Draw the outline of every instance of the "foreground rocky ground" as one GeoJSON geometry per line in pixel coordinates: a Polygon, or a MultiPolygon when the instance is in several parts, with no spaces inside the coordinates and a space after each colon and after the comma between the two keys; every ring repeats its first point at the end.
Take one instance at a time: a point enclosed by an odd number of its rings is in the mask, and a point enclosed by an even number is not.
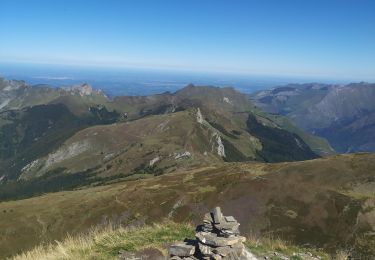
{"type": "Polygon", "coordinates": [[[288,256],[279,252],[269,252],[261,254],[253,254],[244,243],[247,239],[240,235],[239,227],[240,225],[233,216],[224,216],[221,211],[221,207],[217,207],[212,211],[204,215],[203,224],[197,226],[195,236],[195,240],[189,239],[170,245],[168,254],[170,260],[176,260],[246,260],[269,259],[280,259],[284,260],[293,259],[318,260],[326,256],[323,255],[314,255],[310,252],[293,252],[291,256],[288,256]]]}
{"type": "Polygon", "coordinates": [[[177,244],[172,245],[169,250],[169,254],[172,260],[179,260],[183,259],[187,260],[202,259],[213,259],[217,260],[224,259],[253,260],[257,258],[249,251],[245,247],[243,243],[247,239],[244,237],[239,235],[239,223],[235,220],[233,216],[223,216],[220,207],[217,207],[210,213],[205,214],[203,224],[197,227],[197,233],[195,234],[196,240],[186,240],[177,244]]]}

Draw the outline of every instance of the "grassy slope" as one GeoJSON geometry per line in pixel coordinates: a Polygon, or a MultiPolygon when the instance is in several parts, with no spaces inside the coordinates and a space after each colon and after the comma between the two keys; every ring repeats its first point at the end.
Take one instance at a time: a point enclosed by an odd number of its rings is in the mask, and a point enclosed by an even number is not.
{"type": "Polygon", "coordinates": [[[374,151],[374,143],[371,142],[374,131],[374,107],[373,97],[375,93],[373,84],[365,83],[356,83],[345,86],[325,86],[321,85],[321,88],[311,88],[312,84],[292,85],[288,85],[300,90],[293,95],[279,97],[270,91],[266,98],[259,98],[255,92],[252,96],[255,103],[267,111],[284,115],[291,119],[296,125],[309,132],[314,133],[312,136],[318,135],[328,140],[334,149],[340,153],[356,151],[374,151]]]}
{"type": "Polygon", "coordinates": [[[166,254],[166,244],[176,241],[181,241],[187,238],[194,238],[194,230],[192,226],[188,224],[178,224],[170,222],[165,223],[129,229],[121,228],[113,228],[110,224],[105,228],[92,230],[87,234],[82,234],[78,236],[69,236],[61,242],[45,246],[41,245],[28,252],[19,255],[13,258],[14,260],[31,259],[95,259],[118,259],[118,254],[119,250],[124,250],[134,252],[149,248],[154,248],[159,250],[166,254]]]}
{"type": "Polygon", "coordinates": [[[83,232],[93,225],[99,225],[110,221],[124,225],[161,222],[165,217],[178,222],[191,221],[199,223],[203,214],[216,205],[220,205],[224,211],[233,214],[241,224],[241,229],[244,234],[258,234],[279,236],[300,244],[324,247],[330,250],[335,250],[340,247],[354,248],[364,254],[375,254],[373,237],[375,213],[374,209],[375,201],[373,172],[375,171],[374,154],[358,154],[356,155],[342,155],[328,158],[302,162],[269,164],[255,163],[229,163],[224,166],[209,167],[187,172],[168,174],[144,180],[131,181],[73,191],[48,194],[30,199],[0,203],[0,235],[0,255],[4,256],[28,249],[44,241],[48,242],[64,237],[67,231],[72,234],[83,232]]]}
{"type": "MultiPolygon", "coordinates": [[[[102,183],[112,179],[127,178],[132,175],[141,174],[143,177],[165,173],[188,168],[222,163],[224,161],[217,155],[217,140],[213,134],[219,132],[225,145],[226,161],[271,160],[274,153],[285,155],[276,159],[280,161],[311,158],[312,154],[304,154],[304,150],[297,146],[293,136],[289,134],[290,139],[282,138],[276,139],[268,146],[263,148],[267,153],[265,158],[258,158],[259,151],[262,147],[261,142],[248,132],[246,121],[248,114],[233,114],[225,110],[218,112],[208,111],[202,108],[203,116],[209,120],[201,124],[197,122],[197,108],[183,111],[162,115],[148,116],[134,121],[89,127],[78,132],[58,147],[48,145],[49,149],[36,149],[49,154],[38,158],[38,153],[28,153],[38,159],[32,166],[22,172],[21,178],[23,182],[8,183],[0,186],[0,200],[5,200],[28,197],[46,192],[69,190],[76,187],[94,183],[102,183]],[[181,154],[187,151],[190,153],[190,157],[175,159],[177,153],[181,154]],[[150,161],[156,158],[160,159],[154,165],[150,166],[150,161]],[[287,152],[297,149],[297,153],[291,155],[287,152]],[[276,146],[281,147],[276,153],[272,148],[276,146]]],[[[17,168],[21,168],[33,160],[23,155],[28,160],[22,160],[17,168]]],[[[40,139],[32,148],[38,145],[42,148],[45,143],[40,139]]],[[[269,128],[271,135],[281,130],[275,128],[269,128]]],[[[63,127],[53,127],[58,131],[68,132],[63,127]]],[[[35,125],[42,125],[35,121],[35,125]]]]}
{"type": "MultiPolygon", "coordinates": [[[[93,229],[87,234],[81,234],[77,236],[69,236],[62,241],[46,245],[40,245],[31,250],[15,256],[12,260],[51,259],[64,259],[68,260],[79,259],[109,259],[118,259],[118,251],[123,250],[129,252],[139,253],[146,250],[155,249],[166,255],[168,245],[174,242],[186,239],[194,239],[194,229],[192,225],[184,223],[179,224],[172,222],[163,222],[160,224],[155,224],[151,226],[146,226],[128,229],[122,227],[114,228],[110,225],[102,229],[93,229]]],[[[303,259],[295,255],[302,254],[311,253],[315,256],[319,256],[323,259],[329,259],[329,256],[321,251],[302,248],[288,244],[279,239],[267,239],[251,238],[246,240],[246,246],[255,254],[259,256],[272,255],[272,259],[277,260],[282,258],[274,255],[274,251],[293,259],[303,259]]]]}
{"type": "Polygon", "coordinates": [[[296,134],[316,153],[322,156],[327,155],[331,155],[335,153],[334,149],[331,146],[327,140],[321,137],[310,134],[302,129],[294,125],[290,119],[284,116],[271,114],[266,113],[256,108],[255,112],[258,116],[266,118],[270,120],[277,125],[283,129],[296,134]]]}
{"type": "MultiPolygon", "coordinates": [[[[193,111],[184,111],[171,114],[152,116],[134,121],[123,123],[90,127],[76,133],[73,137],[68,139],[64,144],[56,153],[63,152],[77,144],[85,144],[88,148],[75,156],[69,157],[68,153],[62,160],[53,163],[48,167],[43,168],[44,172],[59,167],[67,168],[72,173],[100,167],[96,170],[97,176],[111,176],[116,175],[127,176],[141,171],[148,167],[151,160],[157,157],[161,159],[154,164],[155,172],[158,168],[161,172],[167,172],[175,169],[177,165],[181,168],[191,165],[199,166],[209,163],[220,162],[215,150],[211,151],[211,147],[214,143],[210,141],[212,132],[208,129],[199,125],[196,121],[196,117],[193,111]],[[192,157],[175,160],[175,153],[183,153],[188,150],[192,157]],[[202,155],[207,150],[207,156],[202,155]]],[[[31,170],[22,177],[27,178],[32,177],[34,172],[31,170]]],[[[38,174],[43,172],[35,167],[38,174]]],[[[40,159],[40,163],[48,158],[40,159]]]]}
{"type": "Polygon", "coordinates": [[[91,116],[81,117],[77,117],[64,104],[51,104],[47,105],[40,105],[31,107],[21,110],[16,110],[0,113],[2,119],[8,120],[8,124],[0,126],[0,175],[4,175],[11,179],[17,179],[22,172],[22,168],[33,161],[49,154],[58,148],[70,137],[80,130],[91,125],[112,123],[116,119],[116,115],[107,111],[102,110],[100,114],[91,113],[91,116]]]}
{"type": "MultiPolygon", "coordinates": [[[[164,159],[171,153],[188,151],[196,155],[195,161],[217,161],[214,140],[211,134],[215,131],[220,131],[228,151],[227,161],[259,159],[258,150],[262,149],[262,140],[258,140],[249,134],[246,124],[247,116],[254,109],[245,96],[231,89],[226,89],[202,87],[188,87],[172,95],[157,95],[145,97],[120,97],[114,100],[112,105],[117,105],[130,103],[135,111],[133,116],[142,116],[142,113],[162,113],[167,105],[174,105],[188,110],[165,115],[149,116],[122,124],[117,124],[104,127],[100,126],[93,127],[80,132],[64,143],[66,147],[88,140],[92,150],[73,157],[60,163],[54,163],[47,169],[37,170],[38,174],[57,167],[67,168],[72,173],[93,168],[101,164],[106,164],[103,168],[110,167],[110,171],[104,168],[101,175],[128,174],[135,169],[157,157],[164,159]],[[208,120],[213,127],[213,131],[197,124],[195,110],[200,107],[204,118],[208,120]],[[207,157],[200,156],[206,152],[210,155],[207,157]],[[106,158],[117,158],[110,162],[106,158]],[[231,132],[236,131],[241,134],[235,135],[231,132]],[[228,98],[228,104],[223,98],[228,98]]],[[[279,152],[286,153],[292,148],[298,151],[296,155],[280,157],[277,161],[315,158],[313,154],[305,151],[298,146],[293,138],[285,144],[276,139],[276,144],[282,148],[279,152]]],[[[167,163],[161,167],[171,169],[173,163],[167,163]]],[[[35,171],[31,170],[25,177],[32,176],[35,171]]],[[[262,158],[267,161],[276,161],[271,158],[262,158]]],[[[267,154],[274,153],[271,146],[267,154]]],[[[278,129],[271,128],[270,131],[278,131],[278,129]]]]}
{"type": "Polygon", "coordinates": [[[313,151],[320,155],[327,155],[334,154],[335,152],[328,141],[325,139],[321,137],[310,134],[302,129],[297,127],[287,118],[283,116],[269,115],[269,116],[273,121],[282,126],[285,130],[289,131],[298,135],[303,139],[305,143],[309,145],[313,151]]]}
{"type": "MultiPolygon", "coordinates": [[[[262,142],[249,133],[246,125],[247,115],[253,113],[255,108],[244,95],[230,88],[196,87],[190,86],[176,93],[141,97],[120,97],[110,102],[105,96],[98,94],[82,96],[60,90],[45,88],[30,88],[31,92],[44,91],[49,94],[59,94],[57,99],[54,95],[51,104],[29,108],[26,116],[1,128],[0,134],[6,142],[12,141],[16,145],[0,142],[0,150],[8,153],[7,158],[0,158],[0,175],[7,176],[7,179],[16,179],[21,175],[20,179],[27,180],[58,169],[65,169],[67,173],[80,173],[90,169],[93,175],[104,177],[117,175],[123,177],[134,173],[139,169],[143,171],[152,159],[159,157],[164,159],[157,163],[155,173],[169,172],[182,165],[171,160],[164,160],[170,154],[188,152],[193,153],[192,160],[182,164],[192,164],[218,161],[215,144],[216,140],[212,135],[215,130],[220,132],[227,151],[226,161],[239,161],[254,160],[275,161],[275,158],[260,158],[258,150],[262,149],[262,142]],[[102,119],[102,115],[89,112],[89,108],[97,103],[103,104],[111,110],[115,108],[122,112],[130,112],[126,124],[114,124],[106,127],[95,126],[76,133],[80,129],[97,124],[106,124],[117,120],[126,121],[120,114],[112,120],[102,119]],[[59,124],[49,125],[49,121],[53,121],[55,117],[39,119],[37,115],[28,112],[44,106],[46,113],[58,106],[65,108],[72,119],[61,119],[59,124]],[[197,127],[196,116],[193,111],[200,106],[204,118],[210,122],[212,129],[197,127]],[[160,115],[180,109],[190,110],[166,115],[160,115]],[[89,150],[76,154],[76,150],[84,150],[89,145],[89,150]],[[19,128],[29,118],[31,123],[19,128]],[[25,144],[17,150],[19,143],[25,144]],[[22,170],[26,165],[33,167],[22,170]],[[126,110],[131,105],[132,111],[126,110]],[[15,131],[16,127],[23,131],[15,131]],[[208,156],[201,156],[207,152],[208,156]],[[75,136],[66,140],[75,133],[75,136]],[[69,159],[69,154],[74,154],[69,159]]],[[[290,156],[279,157],[276,161],[286,161],[300,159],[311,159],[315,156],[305,156],[304,150],[290,156]]],[[[275,145],[283,148],[279,152],[286,154],[291,148],[301,150],[294,141],[281,144],[279,139],[275,145]]],[[[275,152],[273,147],[267,147],[269,151],[262,154],[271,155],[275,152]]],[[[60,189],[66,189],[63,184],[60,189]]],[[[107,117],[112,114],[107,112],[107,117]]]]}

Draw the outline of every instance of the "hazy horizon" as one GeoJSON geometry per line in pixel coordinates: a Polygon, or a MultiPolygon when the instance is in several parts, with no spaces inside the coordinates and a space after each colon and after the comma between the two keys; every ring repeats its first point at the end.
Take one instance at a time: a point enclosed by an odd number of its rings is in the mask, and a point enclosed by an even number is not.
{"type": "Polygon", "coordinates": [[[251,93],[258,91],[292,83],[308,83],[345,84],[362,81],[354,79],[337,79],[306,77],[300,77],[269,75],[252,75],[228,73],[222,74],[212,72],[208,73],[192,71],[182,71],[159,69],[129,68],[115,68],[76,66],[36,64],[20,64],[0,63],[0,76],[9,79],[23,80],[32,85],[45,84],[55,87],[64,87],[83,83],[87,83],[91,85],[95,88],[101,89],[107,94],[111,96],[126,95],[145,95],[162,93],[168,91],[173,92],[184,87],[189,84],[200,85],[206,85],[222,87],[233,87],[244,93],[251,93]]]}
{"type": "Polygon", "coordinates": [[[0,61],[4,64],[38,64],[42,66],[68,66],[126,70],[159,70],[184,74],[207,74],[274,77],[285,78],[302,78],[336,80],[375,81],[375,57],[375,17],[372,13],[375,9],[375,2],[367,0],[325,1],[168,1],[159,2],[143,1],[42,1],[5,0],[0,2],[0,7],[3,11],[0,20],[0,32],[2,36],[0,43],[0,61]]]}

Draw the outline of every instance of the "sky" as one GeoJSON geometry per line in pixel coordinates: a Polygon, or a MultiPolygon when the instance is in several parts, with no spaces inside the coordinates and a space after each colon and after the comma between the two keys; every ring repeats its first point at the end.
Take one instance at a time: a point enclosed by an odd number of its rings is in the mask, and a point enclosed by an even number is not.
{"type": "Polygon", "coordinates": [[[254,74],[259,75],[314,76],[336,78],[348,77],[360,80],[375,80],[375,1],[370,0],[185,0],[45,0],[0,0],[0,62],[23,63],[62,64],[84,66],[123,67],[185,70],[190,71],[254,74]]]}

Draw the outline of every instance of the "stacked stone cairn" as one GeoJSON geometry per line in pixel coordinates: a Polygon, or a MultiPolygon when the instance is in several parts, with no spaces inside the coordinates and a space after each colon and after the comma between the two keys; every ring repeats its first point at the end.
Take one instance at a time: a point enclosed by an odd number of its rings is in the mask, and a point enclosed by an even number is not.
{"type": "Polygon", "coordinates": [[[256,259],[245,247],[243,243],[247,239],[244,237],[239,235],[239,223],[231,216],[223,216],[220,207],[217,207],[210,213],[205,214],[202,225],[197,226],[196,240],[189,241],[187,240],[170,246],[169,251],[170,259],[177,260],[183,259],[188,260],[200,259],[205,260],[213,259],[214,260],[251,260],[256,259]]]}

